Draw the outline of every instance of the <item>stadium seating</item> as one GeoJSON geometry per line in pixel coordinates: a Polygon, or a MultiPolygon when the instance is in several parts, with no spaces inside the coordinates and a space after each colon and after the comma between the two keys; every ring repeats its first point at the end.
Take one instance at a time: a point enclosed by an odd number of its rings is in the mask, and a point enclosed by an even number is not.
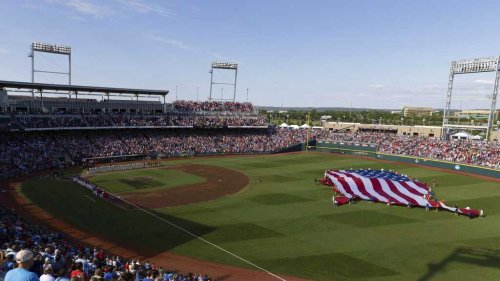
{"type": "Polygon", "coordinates": [[[15,115],[14,117],[6,116],[0,119],[0,130],[5,131],[25,129],[26,130],[42,130],[64,128],[64,129],[77,128],[143,127],[160,127],[183,126],[195,126],[201,128],[214,128],[250,126],[266,126],[268,125],[264,117],[252,114],[238,115],[233,114],[225,115],[217,113],[203,114],[189,114],[185,112],[174,113],[155,115],[112,114],[98,114],[88,115],[84,114],[74,115],[56,115],[52,114],[48,115],[15,115]]]}
{"type": "Polygon", "coordinates": [[[53,280],[59,276],[78,276],[72,280],[84,281],[89,280],[115,280],[119,277],[125,281],[141,280],[147,276],[164,280],[201,280],[207,281],[211,279],[206,275],[182,274],[172,270],[164,269],[162,265],[136,260],[130,260],[104,252],[104,250],[83,245],[76,245],[66,240],[62,234],[51,231],[47,227],[32,223],[19,215],[15,211],[0,207],[0,260],[1,264],[0,271],[0,280],[9,270],[14,269],[16,253],[27,249],[33,253],[34,261],[31,271],[40,276],[44,273],[53,277],[45,280],[53,280]]]}
{"type": "MultiPolygon", "coordinates": [[[[0,156],[0,177],[5,178],[28,175],[36,171],[61,168],[69,163],[80,164],[84,158],[121,156],[126,155],[142,155],[146,157],[169,157],[183,155],[262,153],[278,152],[289,147],[306,141],[306,130],[300,129],[296,130],[283,128],[272,130],[225,129],[209,130],[205,129],[219,123],[204,120],[199,125],[200,129],[192,128],[164,130],[139,129],[133,130],[124,130],[117,134],[111,130],[97,130],[41,132],[13,132],[5,135],[0,145],[3,152],[0,156]]],[[[320,130],[311,130],[309,139],[316,139],[376,144],[379,151],[392,154],[415,156],[500,169],[500,144],[496,142],[488,142],[472,140],[444,140],[413,136],[403,136],[394,134],[369,132],[347,133],[338,133],[320,130]]],[[[153,117],[139,120],[142,122],[157,122],[165,125],[166,119],[153,117]]],[[[96,120],[107,120],[116,123],[124,122],[129,117],[116,117],[96,120]]],[[[189,121],[183,117],[175,120],[177,125],[182,126],[189,121]]],[[[106,122],[95,121],[105,126],[106,122]]],[[[149,123],[134,123],[140,125],[149,123]]]]}
{"type": "Polygon", "coordinates": [[[441,160],[487,167],[496,169],[500,169],[500,143],[475,140],[445,140],[429,137],[402,135],[390,133],[362,132],[350,133],[335,133],[331,132],[321,136],[321,139],[335,141],[348,141],[352,142],[376,144],[378,147],[378,151],[391,154],[413,156],[441,160]]]}
{"type": "Polygon", "coordinates": [[[255,110],[251,103],[227,102],[209,101],[197,102],[199,101],[194,101],[178,100],[173,103],[174,110],[182,112],[197,112],[201,111],[214,112],[244,112],[251,113],[255,110]]]}

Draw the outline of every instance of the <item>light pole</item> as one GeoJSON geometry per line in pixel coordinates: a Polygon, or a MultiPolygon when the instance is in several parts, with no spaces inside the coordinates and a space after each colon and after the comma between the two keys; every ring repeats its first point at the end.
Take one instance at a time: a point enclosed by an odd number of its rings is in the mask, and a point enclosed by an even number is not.
{"type": "Polygon", "coordinates": [[[249,90],[247,87],[246,92],[246,101],[248,104],[249,99],[248,98],[249,90]]]}
{"type": "Polygon", "coordinates": [[[178,91],[178,87],[176,84],[175,89],[175,98],[177,102],[178,96],[177,95],[178,91]]]}
{"type": "Polygon", "coordinates": [[[349,116],[349,122],[352,122],[352,117],[351,119],[352,115],[352,98],[350,101],[349,116]]]}

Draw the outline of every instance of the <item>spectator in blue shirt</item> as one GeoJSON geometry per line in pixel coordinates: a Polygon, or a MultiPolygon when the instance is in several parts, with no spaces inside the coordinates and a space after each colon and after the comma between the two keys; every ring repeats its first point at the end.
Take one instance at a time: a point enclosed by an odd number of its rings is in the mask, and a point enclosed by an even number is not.
{"type": "Polygon", "coordinates": [[[4,281],[39,281],[38,276],[34,273],[29,271],[29,269],[33,264],[33,253],[28,250],[20,250],[16,255],[16,262],[18,263],[18,267],[7,272],[4,281]]]}

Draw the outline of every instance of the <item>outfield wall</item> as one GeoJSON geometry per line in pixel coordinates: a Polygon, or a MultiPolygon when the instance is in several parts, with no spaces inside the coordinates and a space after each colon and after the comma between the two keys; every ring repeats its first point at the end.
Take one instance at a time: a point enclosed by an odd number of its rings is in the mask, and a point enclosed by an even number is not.
{"type": "Polygon", "coordinates": [[[425,158],[412,156],[396,155],[378,152],[362,146],[355,146],[354,150],[351,145],[346,146],[337,142],[323,143],[318,142],[317,146],[309,146],[308,150],[355,155],[362,156],[372,157],[376,159],[385,160],[432,167],[440,168],[485,176],[496,178],[500,178],[500,170],[491,168],[469,165],[425,158]]]}
{"type": "Polygon", "coordinates": [[[481,167],[458,163],[429,159],[416,157],[395,155],[381,153],[377,153],[375,158],[380,159],[387,160],[420,165],[441,168],[469,173],[481,175],[496,178],[500,178],[500,170],[496,170],[491,168],[481,167]]]}

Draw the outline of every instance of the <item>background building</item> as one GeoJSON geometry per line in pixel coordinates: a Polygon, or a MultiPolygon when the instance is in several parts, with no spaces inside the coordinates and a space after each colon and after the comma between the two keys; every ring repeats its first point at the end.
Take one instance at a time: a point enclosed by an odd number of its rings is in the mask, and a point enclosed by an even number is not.
{"type": "Polygon", "coordinates": [[[404,117],[413,116],[432,116],[434,109],[429,107],[409,107],[405,106],[404,108],[403,106],[403,113],[404,117]]]}
{"type": "MultiPolygon", "coordinates": [[[[489,110],[483,109],[479,109],[477,110],[465,110],[459,111],[454,113],[455,116],[461,118],[483,119],[488,119],[489,115],[489,110]]],[[[496,110],[494,116],[494,120],[498,119],[499,114],[500,110],[496,110]]]]}

